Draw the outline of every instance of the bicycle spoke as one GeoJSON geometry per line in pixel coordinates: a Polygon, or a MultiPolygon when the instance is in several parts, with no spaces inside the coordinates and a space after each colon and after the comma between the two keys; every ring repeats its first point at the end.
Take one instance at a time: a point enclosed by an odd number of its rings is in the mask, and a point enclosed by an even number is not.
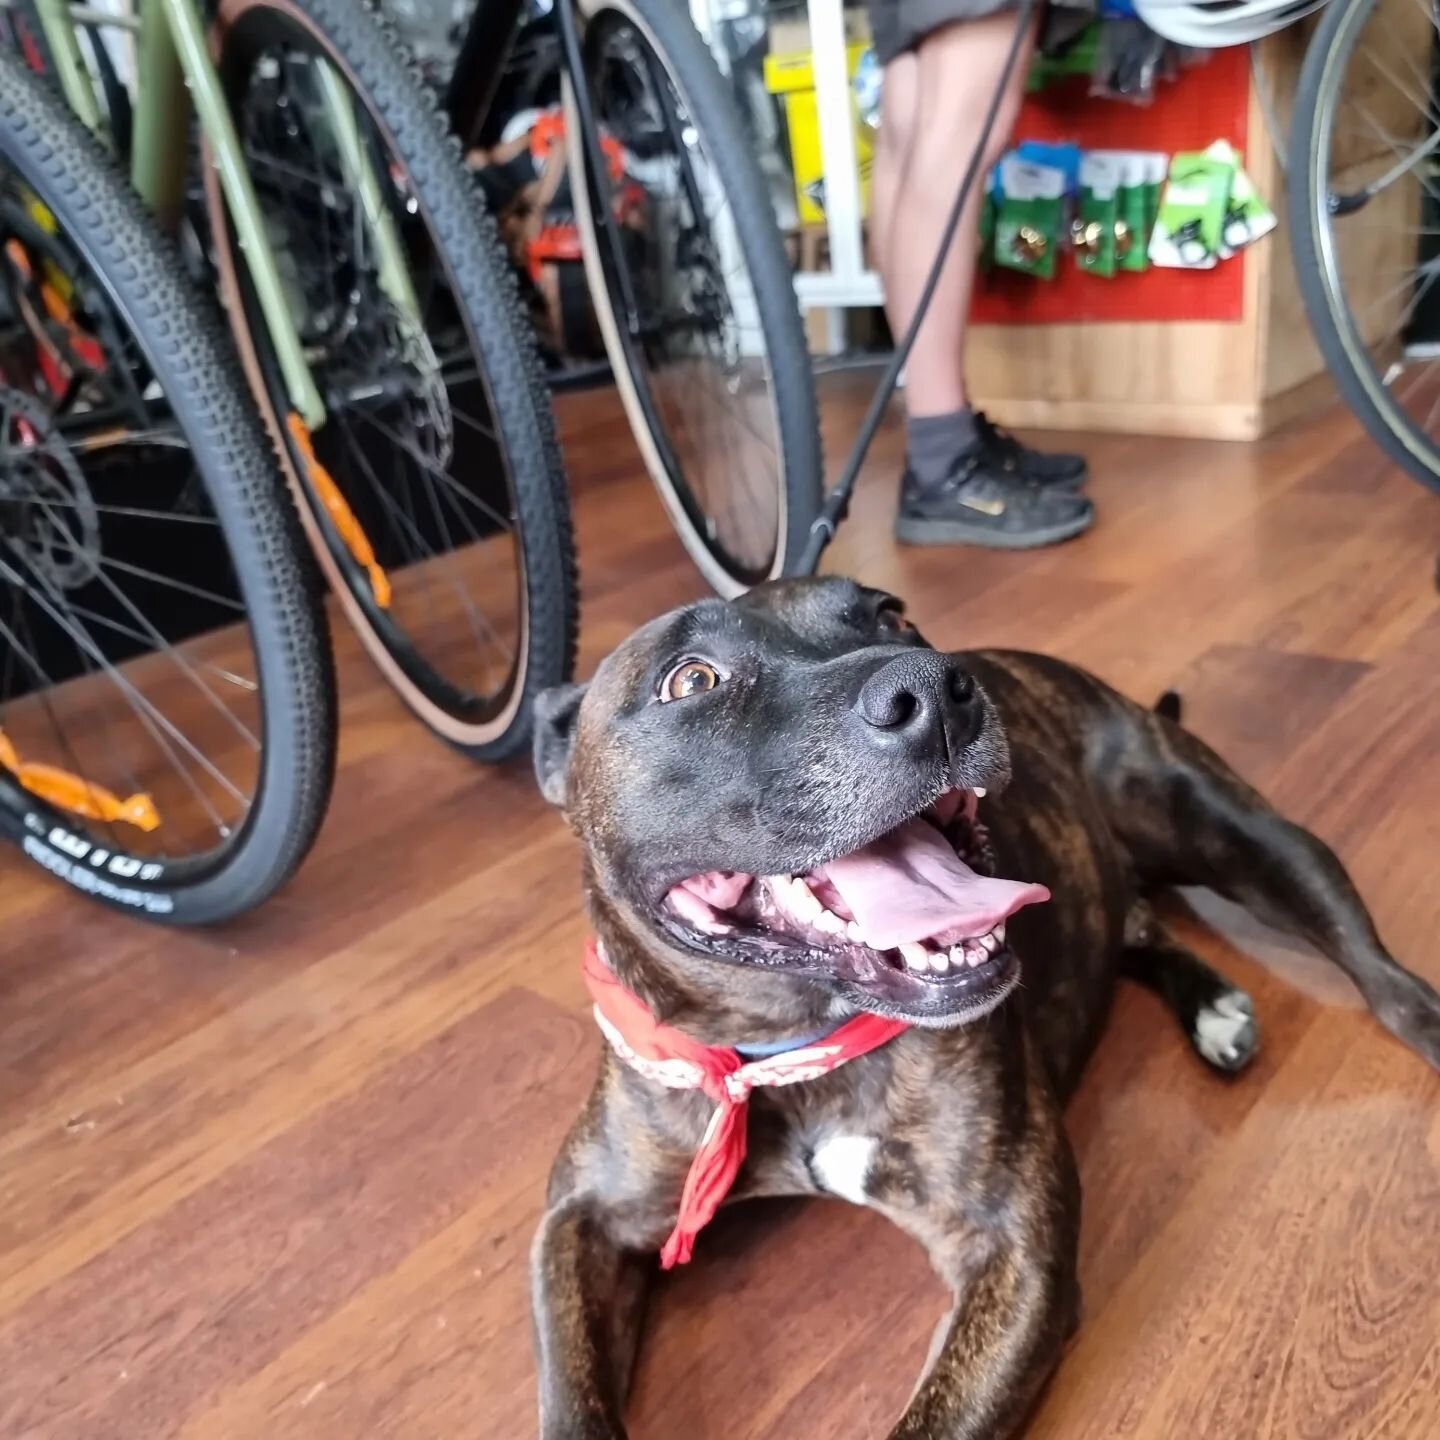
{"type": "MultiPolygon", "coordinates": [[[[85,785],[91,806],[96,803],[96,792],[92,783],[84,778],[84,770],[76,756],[66,731],[55,715],[50,697],[53,681],[30,649],[23,644],[17,631],[0,622],[0,636],[30,669],[37,683],[37,694],[72,774],[80,778],[85,785]]],[[[107,833],[113,841],[113,832],[107,828],[107,833]]],[[[25,633],[30,634],[27,620],[25,633]]],[[[31,634],[31,646],[35,642],[31,634]]]]}
{"type": "MultiPolygon", "coordinates": [[[[33,600],[65,634],[100,667],[130,704],[137,717],[166,752],[176,770],[211,817],[221,836],[229,834],[229,829],[219,817],[187,768],[177,760],[174,749],[165,738],[175,742],[218,784],[225,789],[243,806],[248,803],[247,799],[190,740],[127,679],[121,670],[107,660],[102,650],[83,627],[74,623],[42,595],[31,591],[33,600]]],[[[0,561],[0,574],[8,569],[4,561],[0,561]]],[[[13,571],[5,578],[16,579],[13,571]]]]}
{"type": "MultiPolygon", "coordinates": [[[[413,517],[406,513],[408,506],[403,510],[379,483],[372,468],[355,441],[347,432],[347,439],[353,448],[354,454],[371,476],[375,494],[397,518],[412,537],[416,545],[416,556],[428,590],[432,580],[429,567],[425,562],[425,554],[429,549],[413,517]]],[[[441,562],[446,572],[446,577],[465,610],[478,644],[484,644],[481,631],[485,632],[508,661],[513,661],[513,653],[507,649],[491,626],[477,610],[467,590],[450,572],[442,557],[441,562]]]]}
{"type": "Polygon", "coordinates": [[[244,605],[237,600],[126,561],[119,560],[112,556],[101,556],[101,565],[146,581],[193,596],[230,609],[240,614],[244,613],[244,605]]]}
{"type": "Polygon", "coordinates": [[[204,681],[181,652],[171,645],[156,627],[152,624],[112,578],[101,571],[96,577],[141,627],[154,652],[166,655],[170,660],[203,695],[237,733],[257,752],[261,749],[259,737],[239,720],[225,703],[204,681]]]}
{"type": "MultiPolygon", "coordinates": [[[[368,411],[359,411],[358,416],[377,429],[402,450],[428,475],[441,482],[448,492],[467,501],[503,530],[508,531],[512,528],[512,521],[459,484],[447,471],[435,464],[410,440],[382,422],[368,411]]],[[[473,539],[481,538],[472,528],[473,539]]]]}
{"type": "MultiPolygon", "coordinates": [[[[219,530],[219,521],[212,516],[178,514],[174,512],[134,507],[112,505],[96,501],[92,507],[98,514],[120,516],[180,524],[191,524],[219,530]]],[[[11,503],[22,505],[42,505],[46,507],[56,506],[68,509],[80,508],[75,500],[18,496],[11,503]]]]}
{"type": "MultiPolygon", "coordinates": [[[[72,601],[69,607],[71,612],[91,622],[105,627],[132,640],[149,643],[152,637],[145,632],[129,627],[111,617],[76,604],[72,601]]],[[[258,693],[259,687],[255,682],[235,672],[216,665],[209,661],[201,660],[196,662],[197,667],[208,671],[228,684],[251,693],[258,693]]]]}

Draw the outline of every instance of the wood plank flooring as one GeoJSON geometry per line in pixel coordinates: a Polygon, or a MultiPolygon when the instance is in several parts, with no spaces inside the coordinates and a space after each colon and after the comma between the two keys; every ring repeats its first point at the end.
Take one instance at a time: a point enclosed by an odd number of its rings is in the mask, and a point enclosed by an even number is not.
{"type": "MultiPolygon", "coordinates": [[[[548,1162],[588,1085],[598,1045],[582,1006],[576,852],[522,766],[480,770],[426,739],[341,632],[342,758],[335,802],[319,846],[295,884],[262,912],[221,932],[170,934],[100,912],[0,851],[0,1435],[9,1440],[525,1440],[536,1432],[524,1267],[548,1162]]],[[[1201,896],[1177,921],[1200,949],[1257,998],[1265,1048],[1253,1071],[1229,1083],[1204,1070],[1151,996],[1128,989],[1069,1119],[1083,1169],[1085,1324],[1030,1428],[1034,1438],[1428,1440],[1440,1433],[1440,1079],[1372,1025],[1344,981],[1226,907],[1201,896]]],[[[1177,685],[1195,729],[1342,853],[1398,955],[1440,981],[1440,602],[1434,586],[1440,503],[1382,463],[1345,414],[1326,410],[1256,446],[1109,438],[1088,441],[1102,524],[1079,543],[1026,555],[896,548],[889,535],[899,429],[883,432],[830,566],[900,591],[937,643],[1029,645],[1080,661],[1143,700],[1177,685]]],[[[708,1233],[695,1265],[660,1287],[630,1415],[636,1440],[883,1438],[903,1404],[945,1300],[918,1250],[878,1218],[836,1202],[736,1210],[708,1233]]],[[[666,526],[611,396],[598,392],[562,402],[585,586],[582,671],[637,623],[701,590],[666,526]]],[[[833,375],[824,386],[828,455],[842,457],[874,376],[833,375]]]]}

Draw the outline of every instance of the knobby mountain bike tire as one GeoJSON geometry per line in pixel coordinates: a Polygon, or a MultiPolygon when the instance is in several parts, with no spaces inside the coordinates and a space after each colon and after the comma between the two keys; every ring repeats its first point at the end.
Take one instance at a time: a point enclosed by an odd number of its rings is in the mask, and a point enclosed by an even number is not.
{"type": "Polygon", "coordinates": [[[432,95],[389,26],[371,4],[347,0],[220,0],[214,17],[218,68],[268,227],[290,281],[307,351],[329,414],[312,438],[296,439],[283,380],[213,174],[207,177],[219,268],[252,389],[286,456],[314,549],[363,645],[410,709],[440,737],[476,759],[502,759],[527,744],[532,698],[571,674],[577,630],[577,592],[568,493],[538,352],[496,229],[432,95]],[[425,334],[402,342],[343,178],[315,84],[323,66],[343,85],[423,312],[425,334]],[[365,536],[335,523],[334,490],[365,536]],[[384,394],[364,380],[369,371],[388,376],[384,394]],[[343,295],[330,290],[335,274],[345,275],[343,295]],[[276,113],[286,117],[284,130],[269,129],[276,113]],[[463,456],[466,441],[485,451],[463,456]]]}
{"type": "MultiPolygon", "coordinates": [[[[651,194],[651,213],[637,216],[639,238],[617,262],[596,223],[596,204],[615,204],[617,188],[604,178],[572,186],[589,284],[614,375],[647,468],[688,553],[716,592],[729,598],[764,580],[795,573],[822,499],[822,458],[813,375],[793,282],[771,199],[733,98],[684,7],[669,0],[578,0],[586,83],[593,103],[606,75],[619,76],[627,54],[654,82],[638,102],[649,148],[628,128],[621,102],[595,105],[602,132],[619,141],[635,164],[626,181],[640,186],[667,161],[687,190],[701,195],[700,216],[683,197],[663,199],[651,194]],[[729,283],[743,272],[741,303],[749,313],[740,316],[729,283]],[[684,269],[689,294],[678,293],[673,278],[684,269]]],[[[573,81],[564,78],[567,141],[571,176],[588,173],[573,81]]]]}
{"type": "MultiPolygon", "coordinates": [[[[128,629],[139,642],[163,640],[127,590],[107,579],[108,595],[126,594],[127,611],[100,614],[78,574],[56,580],[52,566],[32,569],[35,541],[24,517],[37,508],[10,466],[0,520],[0,646],[8,689],[0,690],[0,723],[12,761],[24,716],[80,697],[83,713],[115,722],[105,703],[113,685],[135,727],[78,737],[77,743],[140,757],[148,744],[182,756],[191,788],[204,767],[222,773],[146,692],[151,681],[200,694],[200,710],[221,705],[216,675],[244,685],[247,742],[227,728],[228,744],[243,751],[253,787],[208,837],[180,849],[164,812],[153,835],[52,803],[48,787],[24,778],[41,767],[0,768],[0,829],[32,861],[100,902],[157,921],[187,925],[224,921],[262,902],[290,877],[312,845],[326,809],[334,772],[337,719],[329,639],[317,583],[287,489],[213,307],[181,281],[179,260],[101,151],[48,86],[0,52],[0,166],[39,206],[75,256],[127,358],[143,370],[147,394],[165,399],[164,451],[188,457],[183,505],[171,513],[119,506],[104,492],[82,498],[88,512],[163,532],[167,522],[184,522],[183,534],[211,538],[234,583],[227,602],[241,620],[218,635],[234,634],[254,673],[241,676],[187,655],[187,643],[146,646],[123,664],[110,662],[109,638],[128,629]],[[29,604],[58,622],[84,662],[85,673],[55,690],[31,684],[28,696],[7,704],[9,677],[24,666],[18,617],[29,604]]],[[[45,406],[10,394],[3,440],[28,437],[31,448],[5,452],[33,461],[45,406]]],[[[145,484],[122,434],[91,432],[87,444],[114,447],[122,463],[106,472],[106,483],[145,484]]],[[[120,576],[147,574],[122,555],[98,552],[86,562],[120,576]]],[[[200,596],[201,589],[156,573],[143,593],[200,596]]],[[[47,513],[82,504],[79,492],[55,498],[53,485],[47,513]]],[[[56,441],[52,462],[79,475],[56,441]]],[[[87,802],[100,777],[90,771],[80,778],[87,802]]],[[[33,753],[24,759],[51,762],[64,757],[33,753]]]]}

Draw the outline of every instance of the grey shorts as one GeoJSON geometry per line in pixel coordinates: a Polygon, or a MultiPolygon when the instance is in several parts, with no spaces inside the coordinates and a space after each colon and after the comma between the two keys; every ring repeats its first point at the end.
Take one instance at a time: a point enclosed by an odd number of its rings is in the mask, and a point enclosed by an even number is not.
{"type": "Polygon", "coordinates": [[[882,65],[915,48],[931,33],[951,23],[982,18],[1017,8],[1016,0],[866,0],[873,44],[879,61],[882,65]]]}

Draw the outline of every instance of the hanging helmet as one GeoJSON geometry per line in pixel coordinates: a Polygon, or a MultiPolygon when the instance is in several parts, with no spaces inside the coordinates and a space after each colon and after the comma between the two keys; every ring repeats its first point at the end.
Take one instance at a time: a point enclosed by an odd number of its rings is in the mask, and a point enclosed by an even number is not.
{"type": "Polygon", "coordinates": [[[1326,0],[1133,0],[1136,14],[1154,31],[1175,44],[1196,48],[1221,48],[1255,41],[1283,29],[1322,7],[1326,0]]]}

